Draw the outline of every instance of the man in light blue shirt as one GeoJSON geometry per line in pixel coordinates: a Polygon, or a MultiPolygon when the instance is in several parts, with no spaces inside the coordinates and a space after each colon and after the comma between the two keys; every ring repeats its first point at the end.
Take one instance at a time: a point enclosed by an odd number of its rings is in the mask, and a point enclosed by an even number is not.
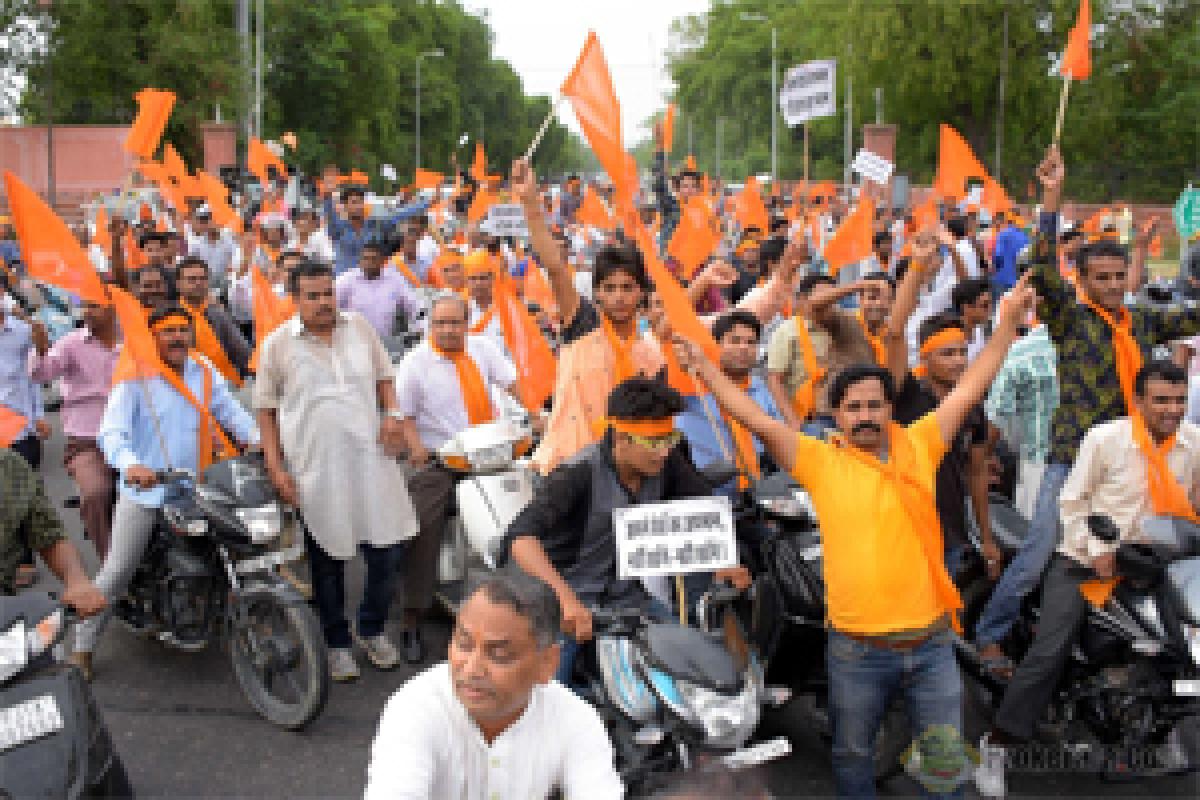
{"type": "Polygon", "coordinates": [[[404,207],[388,218],[370,218],[365,199],[365,190],[357,185],[342,189],[341,196],[347,217],[340,217],[337,213],[332,194],[325,194],[324,205],[327,231],[333,241],[336,255],[334,267],[336,277],[358,265],[363,245],[370,240],[379,240],[399,222],[424,213],[429,206],[428,201],[421,201],[404,207]]]}
{"type": "Polygon", "coordinates": [[[30,376],[29,361],[33,348],[34,326],[11,313],[11,306],[16,304],[0,291],[0,404],[26,418],[26,426],[14,437],[11,448],[23,457],[35,471],[41,464],[41,439],[50,432],[43,420],[43,403],[40,389],[30,376]]]}
{"type": "MultiPolygon", "coordinates": [[[[96,440],[108,463],[121,474],[121,492],[114,511],[110,549],[95,580],[112,605],[123,596],[148,544],[165,489],[157,484],[156,471],[166,469],[199,471],[201,414],[161,376],[149,378],[119,382],[111,392],[96,440]]],[[[258,445],[259,435],[253,417],[237,403],[220,374],[206,363],[199,363],[188,354],[194,344],[193,321],[186,311],[176,306],[153,312],[148,320],[164,365],[179,375],[195,398],[205,405],[215,421],[244,445],[258,445]]],[[[107,611],[78,625],[75,652],[71,659],[88,678],[91,673],[91,653],[112,611],[107,611]]]]}
{"type": "MultiPolygon", "coordinates": [[[[711,330],[721,350],[720,365],[723,372],[732,380],[745,387],[747,393],[771,418],[783,419],[761,375],[750,375],[757,360],[761,323],[755,315],[747,311],[735,310],[717,318],[711,330]]],[[[728,423],[711,394],[685,397],[685,411],[676,416],[676,425],[688,442],[694,463],[701,468],[715,461],[733,461],[743,473],[748,471],[748,466],[740,463],[728,423]]],[[[737,483],[732,481],[716,491],[732,497],[737,483]]],[[[754,439],[755,459],[761,459],[762,443],[754,439]]]]}

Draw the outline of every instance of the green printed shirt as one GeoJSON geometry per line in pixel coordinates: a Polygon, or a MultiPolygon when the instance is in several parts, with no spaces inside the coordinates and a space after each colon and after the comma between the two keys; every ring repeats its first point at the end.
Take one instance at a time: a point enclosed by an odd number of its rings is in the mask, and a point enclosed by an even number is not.
{"type": "MultiPolygon", "coordinates": [[[[1060,401],[1053,415],[1048,463],[1072,465],[1082,438],[1091,427],[1128,415],[1118,377],[1110,327],[1100,316],[1077,299],[1075,287],[1059,274],[1055,241],[1057,214],[1049,213],[1042,216],[1030,282],[1039,297],[1038,317],[1045,325],[1056,350],[1060,401]]],[[[1145,360],[1152,358],[1155,347],[1200,333],[1200,307],[1190,301],[1186,306],[1166,310],[1131,306],[1132,332],[1145,360]]]]}
{"type": "Polygon", "coordinates": [[[38,552],[65,537],[60,519],[50,504],[39,478],[22,457],[10,449],[4,448],[0,450],[0,595],[12,594],[13,583],[25,545],[38,552]]]}

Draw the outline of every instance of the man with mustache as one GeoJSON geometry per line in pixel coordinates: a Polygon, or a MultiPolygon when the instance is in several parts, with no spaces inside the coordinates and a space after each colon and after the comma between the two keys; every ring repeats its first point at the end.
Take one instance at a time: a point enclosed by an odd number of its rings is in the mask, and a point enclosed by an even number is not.
{"type": "Polygon", "coordinates": [[[962,738],[961,682],[954,653],[952,627],[962,603],[946,569],[934,495],[936,469],[972,407],[982,399],[1032,302],[1032,291],[1021,281],[1002,307],[993,339],[935,409],[907,428],[894,423],[895,389],[890,372],[877,366],[853,365],[831,379],[829,401],[839,433],[826,442],[800,433],[769,416],[693,344],[680,341],[676,350],[682,367],[692,367],[728,414],[763,442],[769,455],[808,491],[822,527],[829,630],[827,652],[835,782],[840,796],[875,797],[873,747],[879,724],[896,690],[905,693],[914,739],[933,726],[954,731],[963,770],[968,765],[962,738]]]}
{"type": "Polygon", "coordinates": [[[476,579],[458,614],[448,648],[448,660],[417,675],[393,695],[383,713],[373,746],[365,800],[403,798],[542,798],[554,796],[600,800],[617,800],[624,795],[605,726],[592,706],[552,679],[559,655],[559,605],[549,586],[516,570],[501,570],[476,579]]]}
{"type": "MultiPolygon", "coordinates": [[[[199,411],[162,376],[153,377],[122,381],[113,386],[96,438],[107,462],[121,475],[120,494],[113,514],[110,547],[94,583],[112,603],[122,597],[146,549],[164,493],[155,473],[167,468],[197,471],[213,456],[213,436],[199,411]]],[[[194,398],[203,403],[217,423],[243,444],[258,444],[258,431],[251,416],[237,403],[227,386],[213,368],[200,363],[189,355],[194,343],[193,321],[186,310],[174,306],[152,312],[148,321],[162,364],[184,382],[194,398]]],[[[112,612],[107,611],[78,625],[72,660],[90,680],[94,648],[112,612]]]]}

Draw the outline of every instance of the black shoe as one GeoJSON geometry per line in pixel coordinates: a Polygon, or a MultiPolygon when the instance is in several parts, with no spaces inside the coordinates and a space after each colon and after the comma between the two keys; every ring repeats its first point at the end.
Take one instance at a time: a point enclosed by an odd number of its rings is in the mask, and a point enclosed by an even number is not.
{"type": "Polygon", "coordinates": [[[424,646],[419,628],[402,629],[400,648],[404,661],[411,665],[421,664],[425,659],[424,646]]]}

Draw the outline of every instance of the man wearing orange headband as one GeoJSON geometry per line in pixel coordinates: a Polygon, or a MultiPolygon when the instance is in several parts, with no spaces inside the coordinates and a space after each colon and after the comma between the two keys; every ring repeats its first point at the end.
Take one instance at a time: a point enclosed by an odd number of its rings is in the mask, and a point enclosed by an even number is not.
{"type": "MultiPolygon", "coordinates": [[[[164,369],[176,373],[200,405],[212,414],[205,416],[161,375],[120,381],[113,387],[96,437],[107,463],[121,474],[120,493],[113,515],[109,550],[94,581],[113,604],[123,596],[148,544],[165,490],[157,484],[156,471],[169,468],[189,470],[198,474],[215,454],[214,437],[208,421],[213,420],[244,445],[258,444],[259,433],[252,417],[240,405],[214,368],[189,356],[194,344],[194,324],[187,310],[174,306],[151,313],[148,324],[164,369]]],[[[72,661],[90,677],[92,652],[112,611],[108,611],[78,625],[72,661]]]]}
{"type": "Polygon", "coordinates": [[[503,328],[494,304],[494,291],[500,257],[492,253],[487,249],[482,248],[471,251],[463,260],[466,284],[470,307],[470,334],[487,336],[500,347],[504,347],[503,328]]]}
{"type": "MultiPolygon", "coordinates": [[[[512,522],[500,547],[500,564],[511,559],[526,572],[548,583],[559,597],[566,637],[557,679],[567,685],[580,644],[591,639],[592,620],[587,606],[641,608],[664,617],[670,613],[649,596],[639,581],[618,579],[612,512],[618,508],[710,494],[712,490],[683,451],[677,447],[682,438],[672,419],[684,409],[680,394],[655,379],[633,377],[617,385],[607,398],[607,429],[602,439],[550,473],[528,506],[512,522]]],[[[748,586],[749,576],[741,567],[718,572],[715,576],[748,586]]]]}
{"type": "Polygon", "coordinates": [[[676,347],[681,366],[693,368],[727,413],[763,442],[770,457],[807,490],[821,523],[827,600],[829,704],[834,730],[833,753],[834,774],[839,797],[875,797],[873,748],[879,725],[896,692],[904,693],[914,739],[934,725],[959,732],[956,757],[952,770],[969,768],[962,731],[962,691],[951,629],[963,604],[946,569],[934,495],[936,469],[972,407],[979,403],[996,373],[1034,297],[1021,282],[1001,309],[994,338],[953,388],[930,413],[906,428],[893,422],[895,392],[890,373],[877,366],[860,365],[847,368],[832,379],[828,397],[840,432],[827,442],[797,432],[766,414],[690,342],[676,347]]]}
{"type": "Polygon", "coordinates": [[[1056,145],[1051,147],[1036,174],[1043,187],[1043,209],[1030,277],[1039,299],[1036,316],[1044,324],[1057,352],[1057,369],[1061,400],[1051,421],[1051,444],[1028,534],[1003,574],[976,625],[975,640],[982,656],[1002,672],[1008,669],[1002,644],[1019,615],[1022,599],[1037,585],[1060,537],[1059,496],[1084,434],[1094,426],[1133,414],[1136,409],[1134,386],[1136,373],[1156,347],[1200,333],[1200,306],[1157,308],[1125,305],[1126,294],[1136,288],[1129,250],[1114,241],[1104,240],[1084,245],[1077,253],[1077,284],[1072,286],[1059,274],[1056,239],[1059,223],[1058,209],[1066,170],[1056,145]]]}
{"type": "MultiPolygon", "coordinates": [[[[968,365],[968,343],[964,321],[951,313],[936,314],[924,320],[918,327],[919,366],[910,372],[906,331],[909,317],[916,305],[920,286],[937,258],[932,236],[926,231],[915,236],[913,255],[901,285],[885,339],[887,343],[887,365],[898,388],[894,414],[900,425],[912,424],[936,408],[960,381],[968,365]]],[[[987,463],[991,454],[989,425],[980,404],[971,408],[940,465],[936,477],[936,498],[938,517],[942,527],[947,571],[953,578],[958,574],[967,551],[969,539],[966,512],[966,497],[970,498],[981,540],[987,574],[994,580],[1002,569],[1001,554],[993,539],[990,526],[987,463]]],[[[983,292],[990,299],[986,284],[983,292]]]]}

